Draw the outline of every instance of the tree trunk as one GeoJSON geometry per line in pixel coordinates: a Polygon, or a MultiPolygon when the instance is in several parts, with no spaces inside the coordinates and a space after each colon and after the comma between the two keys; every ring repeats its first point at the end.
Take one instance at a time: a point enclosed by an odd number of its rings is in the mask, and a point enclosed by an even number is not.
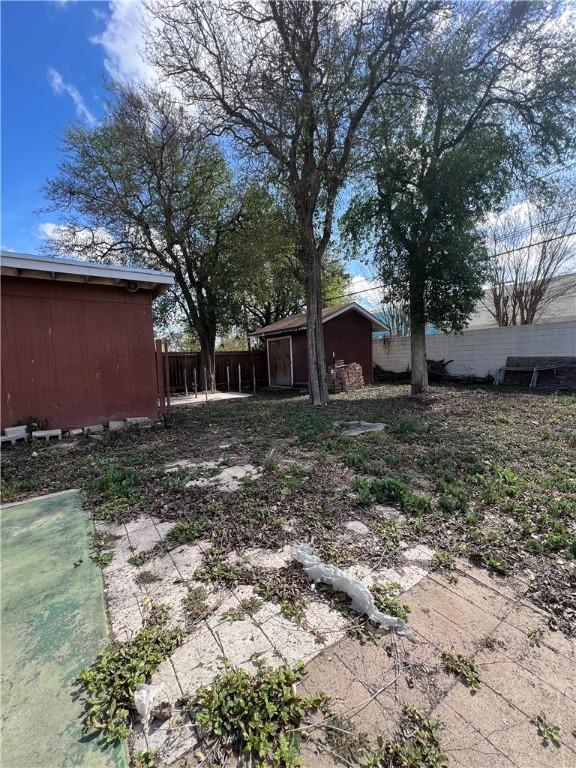
{"type": "Polygon", "coordinates": [[[411,394],[413,395],[425,392],[428,388],[428,374],[426,352],[426,346],[425,323],[411,323],[411,394]]]}
{"type": "Polygon", "coordinates": [[[215,344],[216,332],[215,328],[204,327],[198,332],[200,347],[200,386],[204,388],[204,376],[206,371],[206,382],[208,390],[212,392],[216,391],[215,372],[215,344]]]}
{"type": "Polygon", "coordinates": [[[410,257],[410,318],[411,340],[411,394],[416,395],[428,390],[428,372],[426,354],[426,335],[425,276],[424,259],[417,251],[410,257]]]}
{"type": "Polygon", "coordinates": [[[307,316],[307,347],[309,394],[312,405],[317,406],[327,405],[328,397],[322,316],[322,291],[320,258],[314,250],[309,256],[306,286],[307,316]]]}

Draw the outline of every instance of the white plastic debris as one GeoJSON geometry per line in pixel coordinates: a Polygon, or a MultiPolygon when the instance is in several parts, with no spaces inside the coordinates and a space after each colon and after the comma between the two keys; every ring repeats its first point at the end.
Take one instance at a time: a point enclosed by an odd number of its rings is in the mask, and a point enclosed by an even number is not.
{"type": "Polygon", "coordinates": [[[134,694],[134,703],[137,711],[141,717],[145,731],[147,730],[153,706],[154,699],[156,698],[162,689],[162,684],[157,685],[141,684],[136,687],[134,694]]]}
{"type": "Polygon", "coordinates": [[[363,583],[333,565],[323,563],[319,557],[313,554],[312,545],[302,543],[297,546],[294,555],[295,560],[301,564],[308,578],[314,583],[320,582],[330,585],[335,591],[344,592],[351,598],[351,609],[360,614],[367,615],[370,620],[389,628],[401,636],[413,636],[413,632],[402,619],[385,614],[377,610],[372,593],[363,583]]]}

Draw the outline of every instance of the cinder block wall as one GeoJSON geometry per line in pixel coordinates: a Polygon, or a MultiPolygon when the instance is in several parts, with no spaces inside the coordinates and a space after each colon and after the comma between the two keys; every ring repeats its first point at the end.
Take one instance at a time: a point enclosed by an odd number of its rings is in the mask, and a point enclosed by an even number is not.
{"type": "MultiPolygon", "coordinates": [[[[508,356],[576,356],[576,320],[560,322],[465,331],[461,335],[441,334],[426,336],[428,359],[452,361],[447,368],[451,375],[482,377],[492,375],[505,364],[508,356]]],[[[379,339],[373,341],[373,359],[375,364],[388,371],[403,372],[410,368],[410,337],[393,337],[387,340],[379,339]]]]}

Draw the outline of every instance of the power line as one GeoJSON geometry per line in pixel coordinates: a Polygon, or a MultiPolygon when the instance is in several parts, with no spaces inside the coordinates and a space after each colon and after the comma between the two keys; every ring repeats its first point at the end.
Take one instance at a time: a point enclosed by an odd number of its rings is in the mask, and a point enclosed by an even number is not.
{"type": "MultiPolygon", "coordinates": [[[[500,252],[493,255],[493,258],[522,250],[556,241],[567,237],[576,236],[576,229],[575,231],[537,242],[522,246],[517,247],[509,250],[500,252]]],[[[332,296],[331,299],[339,299],[374,291],[387,287],[385,283],[368,288],[350,292],[335,296],[332,296]]]]}
{"type": "Polygon", "coordinates": [[[576,213],[572,212],[571,213],[565,214],[555,219],[551,219],[542,223],[541,225],[530,225],[523,228],[495,238],[491,238],[492,242],[499,242],[533,230],[540,229],[545,226],[557,223],[566,219],[570,219],[574,217],[576,213]]]}
{"type": "Polygon", "coordinates": [[[517,247],[509,250],[500,252],[493,255],[493,258],[503,255],[506,255],[517,251],[522,250],[556,241],[564,238],[569,237],[576,235],[576,229],[575,231],[554,237],[539,241],[534,243],[530,243],[526,245],[517,247]]]}

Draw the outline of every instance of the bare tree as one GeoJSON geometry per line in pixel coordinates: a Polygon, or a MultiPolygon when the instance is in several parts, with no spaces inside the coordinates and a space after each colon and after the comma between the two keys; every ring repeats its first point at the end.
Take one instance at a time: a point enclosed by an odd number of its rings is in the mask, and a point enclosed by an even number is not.
{"type": "Polygon", "coordinates": [[[576,231],[576,209],[567,210],[559,206],[551,207],[529,203],[516,207],[513,212],[500,217],[489,230],[487,241],[491,254],[489,280],[489,288],[482,303],[499,326],[533,324],[554,302],[576,290],[576,236],[569,234],[576,231]]]}
{"type": "Polygon", "coordinates": [[[419,32],[430,19],[435,3],[413,0],[366,0],[357,4],[296,0],[260,2],[253,0],[187,0],[171,3],[150,0],[147,7],[154,20],[149,39],[149,52],[154,63],[181,88],[187,99],[201,108],[213,124],[228,132],[244,147],[261,153],[270,161],[291,202],[297,227],[297,252],[304,271],[306,291],[308,364],[311,403],[318,406],[327,403],[326,368],[321,313],[322,305],[321,264],[331,238],[336,200],[348,174],[355,141],[364,117],[383,88],[396,79],[407,52],[419,32]]]}
{"type": "Polygon", "coordinates": [[[402,305],[384,295],[381,307],[380,316],[389,336],[410,336],[410,321],[407,307],[402,305]]]}

